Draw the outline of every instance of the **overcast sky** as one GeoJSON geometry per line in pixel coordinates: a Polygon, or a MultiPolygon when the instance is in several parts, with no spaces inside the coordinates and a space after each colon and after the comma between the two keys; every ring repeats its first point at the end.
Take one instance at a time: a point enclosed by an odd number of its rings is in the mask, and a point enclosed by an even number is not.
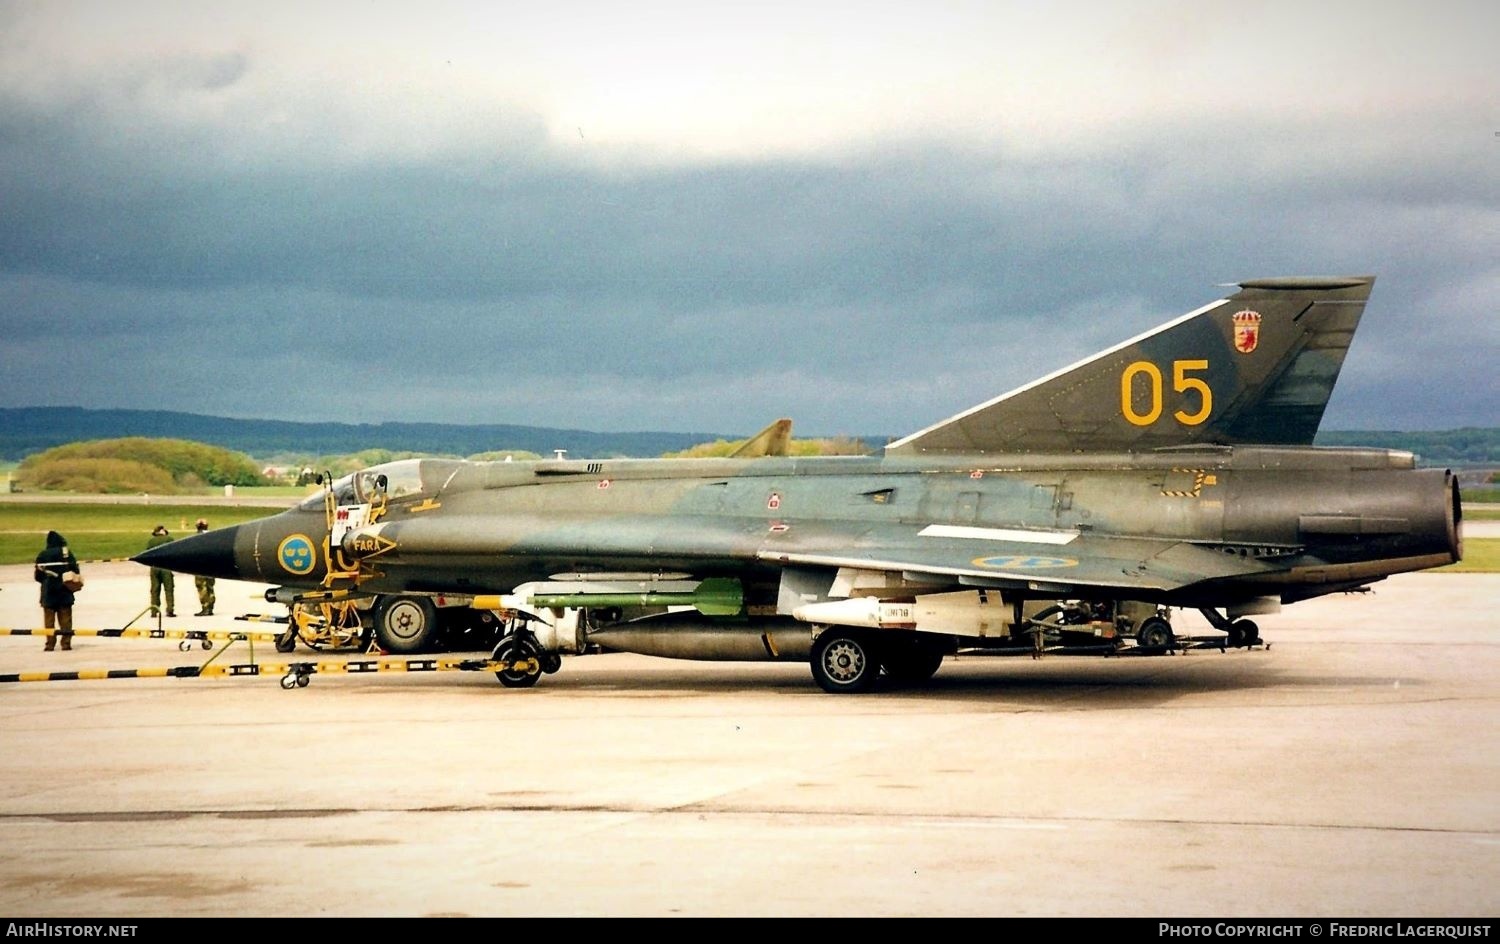
{"type": "Polygon", "coordinates": [[[1500,424],[1500,6],[1487,2],[1357,3],[648,2],[0,2],[0,405],[162,409],[239,417],[372,422],[398,420],[746,434],[787,415],[797,435],[906,434],[1231,292],[1223,284],[1266,276],[1376,274],[1378,282],[1323,425],[1335,429],[1429,429],[1500,424]]]}

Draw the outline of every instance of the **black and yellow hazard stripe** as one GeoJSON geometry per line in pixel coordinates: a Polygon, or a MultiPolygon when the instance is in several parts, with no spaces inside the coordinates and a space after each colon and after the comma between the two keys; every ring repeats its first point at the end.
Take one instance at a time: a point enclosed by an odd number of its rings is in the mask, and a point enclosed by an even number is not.
{"type": "Polygon", "coordinates": [[[43,672],[28,672],[5,674],[0,674],[0,683],[9,682],[64,681],[125,678],[194,677],[199,674],[199,666],[185,666],[183,667],[108,670],[102,669],[89,669],[73,671],[43,672]]]}
{"type": "Polygon", "coordinates": [[[203,639],[273,641],[285,636],[285,632],[234,630],[194,630],[126,628],[74,629],[70,631],[39,628],[0,628],[0,636],[62,636],[106,638],[182,639],[193,640],[203,639]]]}
{"type": "Polygon", "coordinates": [[[512,662],[473,658],[440,657],[423,659],[327,660],[311,662],[278,662],[127,669],[106,669],[50,672],[31,672],[0,674],[0,683],[138,678],[197,678],[281,675],[285,678],[304,678],[316,674],[361,674],[385,672],[413,673],[447,671],[497,672],[511,670],[540,671],[531,659],[512,662]]]}

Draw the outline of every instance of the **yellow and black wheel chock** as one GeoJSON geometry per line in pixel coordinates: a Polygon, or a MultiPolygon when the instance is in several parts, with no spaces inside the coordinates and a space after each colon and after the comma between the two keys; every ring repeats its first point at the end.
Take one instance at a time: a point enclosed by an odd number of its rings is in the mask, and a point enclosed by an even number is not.
{"type": "Polygon", "coordinates": [[[418,659],[333,660],[236,664],[205,665],[130,669],[90,669],[56,672],[29,672],[0,674],[0,683],[137,678],[210,678],[279,675],[282,689],[305,688],[314,674],[365,674],[385,672],[409,673],[451,671],[501,672],[518,670],[528,673],[539,673],[541,668],[537,660],[498,661],[486,658],[443,657],[418,659]]]}
{"type": "Polygon", "coordinates": [[[72,637],[170,639],[180,640],[178,646],[181,651],[190,651],[196,644],[205,650],[211,650],[214,646],[213,640],[273,642],[283,634],[266,631],[232,631],[125,628],[76,629],[67,632],[54,629],[32,629],[0,628],[0,636],[35,636],[39,637],[72,635],[72,637]]]}
{"type": "Polygon", "coordinates": [[[0,628],[0,635],[118,638],[180,639],[179,649],[189,652],[196,642],[205,650],[213,649],[212,639],[228,640],[229,644],[213,655],[203,665],[130,669],[82,669],[77,671],[0,673],[0,683],[138,678],[207,678],[281,675],[280,686],[286,690],[307,687],[313,674],[412,673],[446,671],[472,671],[539,675],[543,670],[540,661],[534,658],[509,661],[486,658],[440,657],[426,658],[255,662],[254,641],[277,641],[284,638],[285,632],[136,629],[124,628],[56,630],[0,628]],[[251,662],[239,664],[213,664],[237,642],[248,643],[251,662]]]}

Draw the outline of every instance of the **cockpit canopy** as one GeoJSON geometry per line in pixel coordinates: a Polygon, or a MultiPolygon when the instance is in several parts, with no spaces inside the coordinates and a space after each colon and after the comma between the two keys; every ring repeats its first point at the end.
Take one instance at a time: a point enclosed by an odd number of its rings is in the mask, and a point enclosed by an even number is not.
{"type": "MultiPolygon", "coordinates": [[[[442,481],[427,482],[424,489],[423,468],[432,464],[419,459],[404,459],[378,465],[345,476],[335,481],[332,486],[336,504],[340,506],[373,503],[383,500],[393,501],[436,491],[442,481]]],[[[325,500],[323,493],[319,492],[303,500],[298,507],[307,510],[315,510],[322,507],[325,500]]]]}

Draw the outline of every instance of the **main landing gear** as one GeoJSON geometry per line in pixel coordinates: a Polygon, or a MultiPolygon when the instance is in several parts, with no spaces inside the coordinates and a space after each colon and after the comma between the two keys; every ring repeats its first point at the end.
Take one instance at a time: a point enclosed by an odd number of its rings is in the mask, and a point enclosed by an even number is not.
{"type": "Polygon", "coordinates": [[[871,632],[841,627],[830,627],[822,631],[813,643],[810,662],[813,678],[826,693],[861,693],[871,691],[883,676],[889,683],[900,686],[920,684],[930,679],[941,665],[945,654],[938,644],[922,637],[901,638],[889,633],[883,637],[871,632]]]}

